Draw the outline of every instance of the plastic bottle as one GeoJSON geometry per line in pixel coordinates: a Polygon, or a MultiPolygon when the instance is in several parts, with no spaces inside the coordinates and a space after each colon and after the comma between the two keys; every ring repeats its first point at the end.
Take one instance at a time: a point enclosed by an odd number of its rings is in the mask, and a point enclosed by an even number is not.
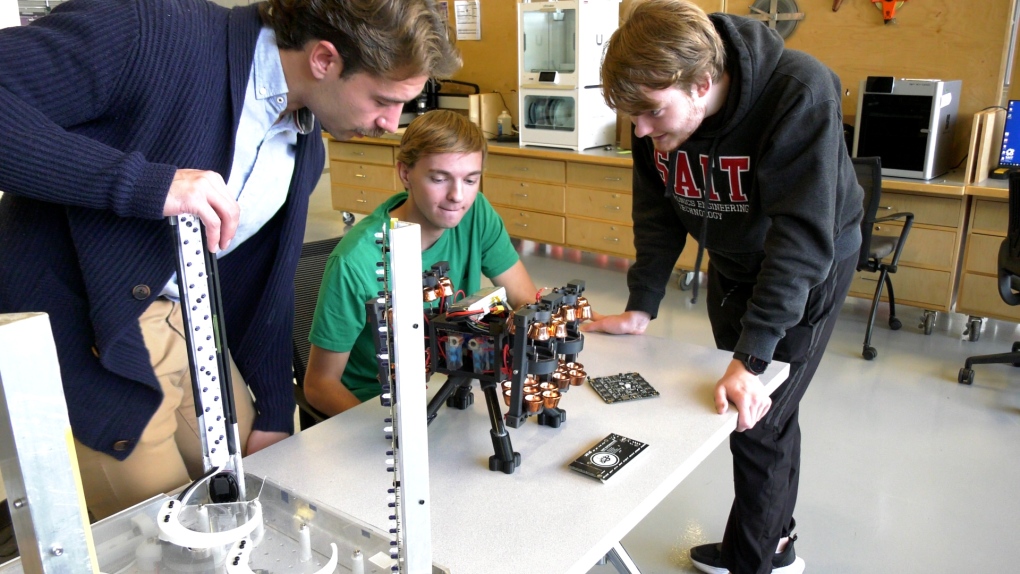
{"type": "Polygon", "coordinates": [[[508,111],[504,109],[497,117],[498,126],[497,131],[497,136],[508,136],[512,134],[512,119],[508,111]]]}

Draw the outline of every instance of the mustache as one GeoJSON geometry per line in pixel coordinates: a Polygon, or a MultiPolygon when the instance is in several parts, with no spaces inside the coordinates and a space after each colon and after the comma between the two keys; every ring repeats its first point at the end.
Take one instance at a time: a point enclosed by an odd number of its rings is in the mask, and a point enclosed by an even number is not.
{"type": "Polygon", "coordinates": [[[355,130],[360,136],[365,137],[369,137],[378,138],[386,134],[386,130],[379,128],[373,128],[375,129],[365,130],[359,129],[355,130]]]}

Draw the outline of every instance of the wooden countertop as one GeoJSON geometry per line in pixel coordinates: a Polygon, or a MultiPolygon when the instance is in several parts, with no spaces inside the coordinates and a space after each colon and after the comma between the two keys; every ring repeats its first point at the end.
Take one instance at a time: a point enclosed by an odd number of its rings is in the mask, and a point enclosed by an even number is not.
{"type": "Polygon", "coordinates": [[[966,194],[972,196],[997,199],[1008,200],[1008,180],[1003,180],[985,179],[984,181],[967,186],[966,190],[966,194]]]}
{"type": "Polygon", "coordinates": [[[963,170],[954,170],[942,176],[927,180],[923,180],[889,176],[883,177],[882,183],[883,191],[907,191],[935,195],[964,196],[966,187],[964,179],[965,175],[963,170]]]}

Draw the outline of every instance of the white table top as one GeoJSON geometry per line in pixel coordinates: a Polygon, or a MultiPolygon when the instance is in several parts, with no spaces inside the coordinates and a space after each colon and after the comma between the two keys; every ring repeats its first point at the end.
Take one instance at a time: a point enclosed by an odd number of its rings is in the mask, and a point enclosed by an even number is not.
{"type": "MultiPolygon", "coordinates": [[[[637,371],[661,393],[659,397],[606,405],[589,385],[570,388],[559,405],[567,411],[566,422],[557,429],[542,426],[531,420],[518,429],[508,429],[515,450],[523,456],[521,466],[511,475],[488,470],[487,459],[493,452],[484,397],[476,382],[474,405],[463,412],[443,407],[429,429],[433,561],[455,574],[539,572],[584,574],[719,445],[735,427],[736,415],[732,406],[725,415],[716,415],[712,391],[731,357],[731,353],[648,336],[614,336],[588,333],[579,359],[590,377],[637,371]],[[648,448],[605,483],[569,469],[567,464],[612,432],[649,444],[648,448]]],[[[384,530],[389,527],[385,493],[392,476],[385,468],[384,418],[388,412],[375,399],[245,459],[245,472],[271,478],[303,496],[319,501],[384,530]]],[[[790,366],[774,361],[761,379],[771,394],[786,378],[790,366]]],[[[430,396],[442,385],[435,377],[429,386],[430,396]]]]}

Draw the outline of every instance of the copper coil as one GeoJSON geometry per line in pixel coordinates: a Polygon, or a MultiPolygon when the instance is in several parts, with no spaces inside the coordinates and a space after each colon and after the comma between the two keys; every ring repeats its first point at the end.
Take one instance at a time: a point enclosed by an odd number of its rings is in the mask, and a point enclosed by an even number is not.
{"type": "Polygon", "coordinates": [[[528,334],[528,338],[537,341],[547,341],[549,338],[549,332],[545,323],[536,322],[531,325],[528,334]]]}
{"type": "Polygon", "coordinates": [[[500,382],[502,390],[510,390],[512,387],[512,381],[508,380],[507,380],[500,382]]]}
{"type": "Polygon", "coordinates": [[[535,413],[542,409],[543,404],[543,400],[541,396],[537,394],[528,394],[524,396],[526,412],[531,413],[535,413]]]}
{"type": "Polygon", "coordinates": [[[569,386],[570,382],[570,375],[565,372],[561,372],[557,371],[552,374],[552,380],[560,390],[565,389],[569,386]]]}
{"type": "Polygon", "coordinates": [[[541,396],[542,396],[544,406],[547,408],[555,408],[557,407],[561,397],[560,393],[556,390],[547,390],[542,392],[541,396]]]}
{"type": "Polygon", "coordinates": [[[427,287],[423,287],[423,299],[425,303],[430,303],[438,299],[438,296],[434,288],[427,287]]]}
{"type": "Polygon", "coordinates": [[[540,391],[556,390],[559,388],[557,384],[553,382],[541,382],[538,386],[540,391]]]}
{"type": "Polygon", "coordinates": [[[443,277],[439,279],[439,284],[437,288],[438,293],[443,297],[448,297],[454,295],[454,288],[451,280],[447,277],[443,277]]]}
{"type": "Polygon", "coordinates": [[[572,322],[577,320],[577,310],[574,306],[568,305],[563,305],[560,309],[559,313],[559,317],[566,322],[572,322]]]}
{"type": "Polygon", "coordinates": [[[572,370],[569,371],[570,381],[571,386],[579,386],[584,384],[587,376],[584,370],[572,370]]]}
{"type": "Polygon", "coordinates": [[[509,407],[511,403],[511,398],[512,390],[510,389],[505,389],[503,392],[504,399],[504,403],[509,407]]]}
{"type": "Polygon", "coordinates": [[[539,387],[531,385],[525,385],[523,388],[523,392],[526,394],[538,394],[541,392],[540,391],[539,387]]]}
{"type": "Polygon", "coordinates": [[[568,362],[564,365],[567,371],[574,370],[579,370],[583,372],[584,368],[583,364],[576,362],[568,362]]]}
{"type": "Polygon", "coordinates": [[[582,297],[578,297],[577,302],[578,314],[581,320],[592,320],[592,310],[590,305],[586,298],[582,297]]]}
{"type": "Polygon", "coordinates": [[[560,317],[554,317],[549,325],[550,336],[560,339],[566,338],[567,334],[567,329],[566,324],[560,317]]]}
{"type": "Polygon", "coordinates": [[[536,375],[532,374],[527,374],[525,384],[528,384],[533,385],[538,383],[538,378],[536,375]]]}

